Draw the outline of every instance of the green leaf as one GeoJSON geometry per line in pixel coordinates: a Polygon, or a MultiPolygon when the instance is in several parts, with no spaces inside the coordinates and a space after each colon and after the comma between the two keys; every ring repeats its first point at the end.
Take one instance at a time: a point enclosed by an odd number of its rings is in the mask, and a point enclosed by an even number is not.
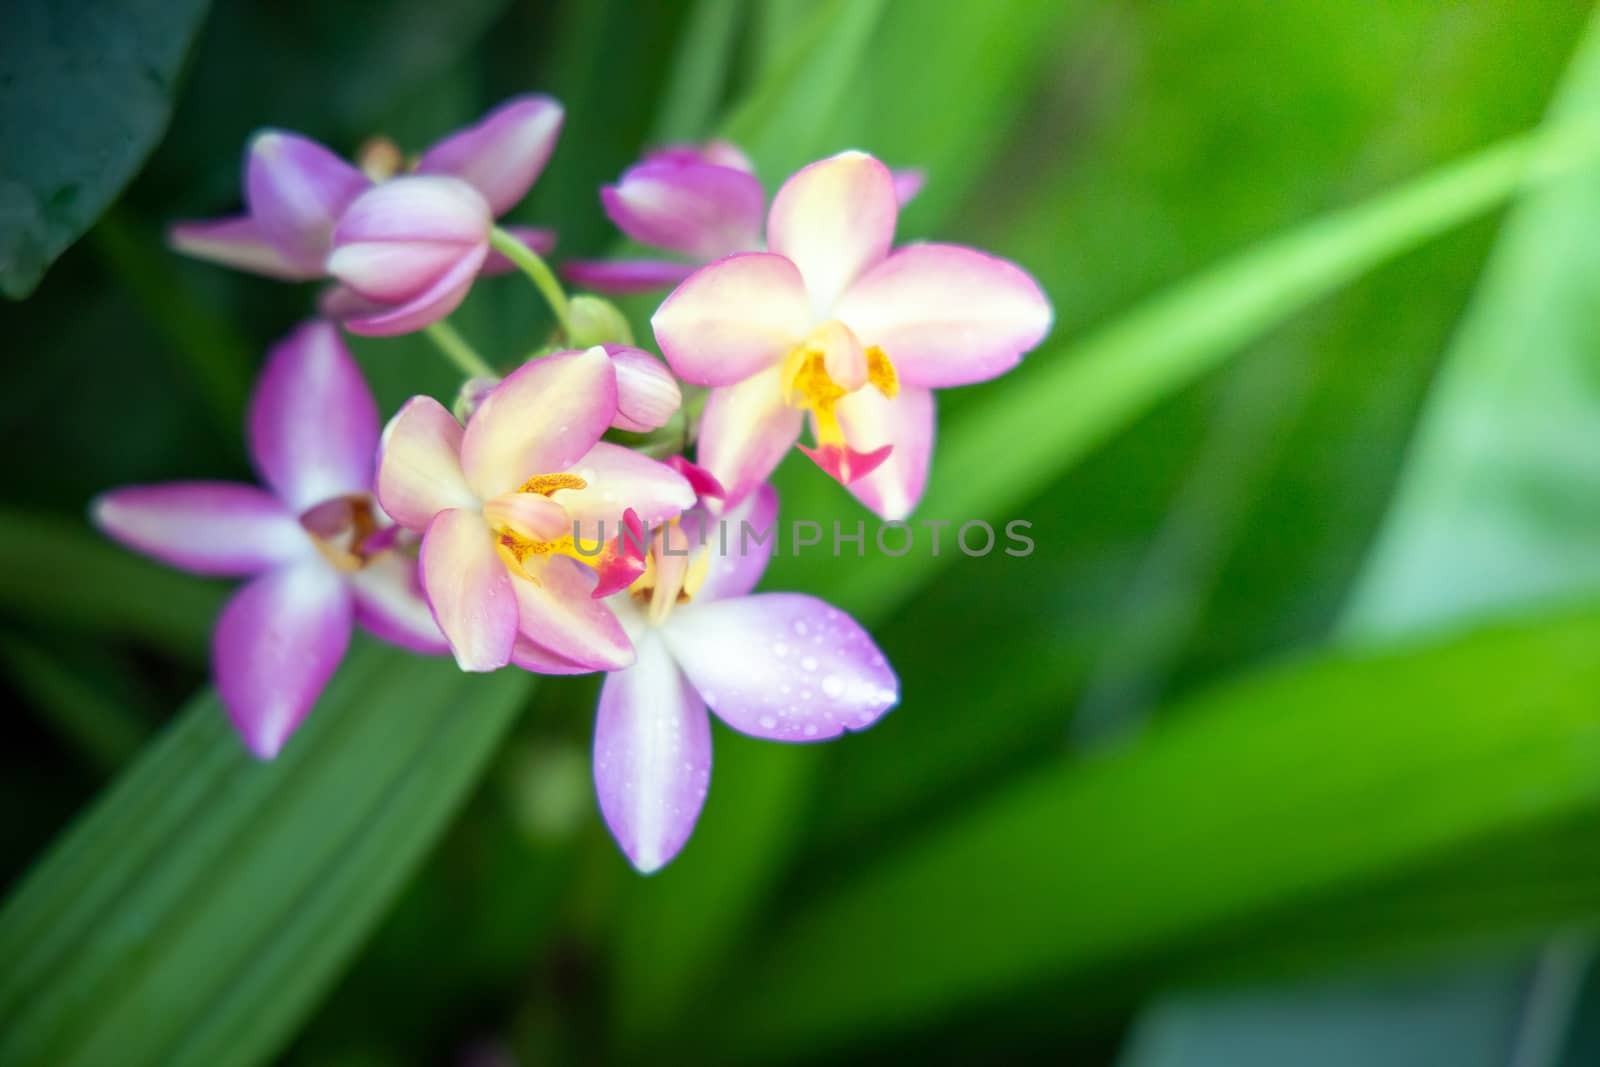
{"type": "Polygon", "coordinates": [[[213,694],[200,697],[53,848],[0,910],[0,1018],[0,1062],[12,1064],[255,1064],[271,1058],[350,957],[467,794],[524,701],[532,679],[514,670],[487,677],[462,674],[447,658],[425,658],[360,640],[312,714],[278,761],[262,765],[244,753],[213,694]]]}
{"type": "Polygon", "coordinates": [[[0,511],[0,557],[14,563],[0,569],[0,611],[18,619],[76,629],[85,633],[129,638],[195,662],[204,659],[212,623],[227,593],[225,584],[177,573],[143,559],[98,536],[83,523],[29,512],[0,511]]]}
{"type": "Polygon", "coordinates": [[[1030,982],[1069,974],[1087,977],[1219,924],[1238,922],[1316,891],[1356,886],[1522,826],[1554,820],[1600,805],[1599,613],[1586,611],[1489,629],[1400,651],[1337,654],[1244,679],[1186,703],[1115,755],[1064,760],[913,841],[845,882],[821,889],[723,995],[726,1047],[743,1059],[824,1045],[851,1035],[942,1015],[1030,982]],[[1411,714],[1417,708],[1449,708],[1449,716],[1411,714]],[[870,931],[872,952],[856,951],[864,931],[870,931]]]}
{"type": "Polygon", "coordinates": [[[719,108],[735,51],[735,44],[745,7],[736,0],[697,0],[686,20],[668,83],[665,88],[652,130],[652,142],[656,145],[701,139],[719,108]]]}
{"type": "Polygon", "coordinates": [[[48,0],[18,0],[7,8],[5,32],[0,38],[0,140],[8,149],[0,168],[0,290],[13,299],[28,296],[50,264],[95,221],[139,168],[164,131],[171,111],[173,90],[188,47],[206,12],[205,0],[104,0],[70,6],[48,0]]]}
{"type": "MultiPolygon", "coordinates": [[[[1029,357],[1021,368],[991,385],[945,428],[918,522],[1001,517],[1058,478],[1063,471],[1156,404],[1222,363],[1249,341],[1382,262],[1500,206],[1527,182],[1544,182],[1590,167],[1600,156],[1600,125],[1578,120],[1551,131],[1514,138],[1440,168],[1369,201],[1322,218],[1265,241],[1172,288],[1081,339],[1048,347],[1029,357]]],[[[830,570],[835,580],[818,595],[869,614],[887,613],[959,555],[918,553],[863,571],[830,570]]]]}
{"type": "MultiPolygon", "coordinates": [[[[1427,407],[1400,490],[1345,620],[1347,631],[1368,638],[1433,628],[1490,613],[1563,599],[1600,587],[1600,479],[1582,457],[1600,447],[1600,381],[1593,373],[1600,344],[1592,310],[1600,293],[1600,255],[1580,236],[1600,226],[1600,175],[1591,170],[1551,183],[1519,204],[1508,222],[1427,407]]],[[[1500,1064],[1553,1061],[1566,1040],[1579,977],[1593,954],[1558,941],[1533,960],[1501,964],[1489,993],[1447,974],[1412,983],[1405,1002],[1353,994],[1350,986],[1305,986],[1264,997],[1252,994],[1199,1002],[1163,1001],[1144,1015],[1129,1067],[1203,1064],[1230,1052],[1238,1063],[1265,1062],[1244,1053],[1280,1038],[1294,1020],[1315,1015],[1331,1028],[1320,1046],[1348,1062],[1413,1064],[1403,1045],[1365,1053],[1367,1037],[1419,1005],[1451,1026],[1430,1045],[1439,1062],[1500,1064]],[[1188,1039],[1187,1055],[1162,1047],[1162,1036],[1181,1029],[1188,1039]]],[[[1506,841],[1479,862],[1518,879],[1475,898],[1468,895],[1479,870],[1432,872],[1359,903],[1328,901],[1323,910],[1383,915],[1388,921],[1376,933],[1319,921],[1271,941],[1291,948],[1300,964],[1376,945],[1389,955],[1420,940],[1453,943],[1514,920],[1537,931],[1597,913],[1600,885],[1583,864],[1587,839],[1564,835],[1550,862],[1530,862],[1525,853],[1541,839],[1530,830],[1531,841],[1506,841]]],[[[1552,112],[1552,122],[1591,113],[1600,94],[1600,23],[1592,23],[1552,112]]]]}

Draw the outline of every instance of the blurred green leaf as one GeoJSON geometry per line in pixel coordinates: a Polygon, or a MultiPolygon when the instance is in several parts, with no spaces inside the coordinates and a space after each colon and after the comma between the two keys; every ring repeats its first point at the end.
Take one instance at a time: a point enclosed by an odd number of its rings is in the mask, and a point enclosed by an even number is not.
{"type": "Polygon", "coordinates": [[[214,695],[201,696],[51,850],[0,910],[0,1018],[0,1061],[9,1064],[253,1064],[268,1061],[340,970],[460,804],[522,705],[532,680],[516,670],[485,677],[462,674],[448,659],[419,657],[360,639],[315,710],[278,761],[262,765],[245,754],[214,695]]]}
{"type": "Polygon", "coordinates": [[[0,664],[4,664],[12,680],[34,706],[44,712],[58,732],[101,773],[116,770],[135,754],[151,726],[134,708],[128,678],[114,679],[124,684],[120,693],[110,688],[108,678],[96,677],[93,669],[104,664],[73,662],[34,641],[15,637],[0,637],[0,664]]]}
{"type": "MultiPolygon", "coordinates": [[[[1600,255],[1584,237],[1600,226],[1600,174],[1590,170],[1547,185],[1516,206],[1430,400],[1397,499],[1345,619],[1346,629],[1364,640],[1455,624],[1461,619],[1568,598],[1600,585],[1600,480],[1584,456],[1600,447],[1600,380],[1595,373],[1600,331],[1592,310],[1600,293],[1600,255]]],[[[1363,1055],[1369,1037],[1421,1002],[1441,1019],[1454,1019],[1454,1035],[1431,1045],[1441,1063],[1553,1063],[1570,1030],[1570,1008],[1589,953],[1558,941],[1534,961],[1501,966],[1498,995],[1466,990],[1449,974],[1413,984],[1409,1000],[1351,994],[1350,986],[1317,986],[1196,1003],[1167,1000],[1145,1015],[1140,1034],[1151,1034],[1129,1062],[1143,1067],[1211,1063],[1220,1050],[1269,1047],[1298,1019],[1317,1015],[1329,1029],[1321,1044],[1328,1053],[1368,1063],[1414,1064],[1403,1046],[1363,1055]],[[1160,1043],[1181,1030],[1192,1049],[1186,1057],[1160,1043]]],[[[1546,865],[1516,859],[1517,842],[1503,844],[1486,862],[1521,875],[1520,883],[1475,906],[1438,907],[1438,885],[1461,895],[1462,873],[1434,879],[1430,906],[1406,909],[1406,890],[1366,900],[1366,909],[1389,919],[1380,933],[1361,939],[1342,928],[1287,940],[1304,957],[1330,936],[1344,947],[1377,942],[1390,955],[1425,931],[1437,941],[1469,937],[1520,908],[1534,911],[1524,925],[1592,917],[1600,907],[1600,885],[1572,877],[1589,850],[1583,840],[1568,839],[1546,865]],[[1567,905],[1551,914],[1539,907],[1554,900],[1567,905]]],[[[1600,94],[1600,29],[1592,24],[1553,109],[1551,123],[1592,113],[1600,94]]],[[[1412,714],[1447,716],[1443,710],[1420,709],[1412,714]]]]}
{"type": "Polygon", "coordinates": [[[742,1057],[809,1048],[938,1016],[998,996],[1019,983],[1109,966],[1219,923],[1238,920],[1318,890],[1356,885],[1508,830],[1559,818],[1600,805],[1600,661],[1593,656],[1600,615],[1590,611],[1495,627],[1398,652],[1343,653],[1264,672],[1191,700],[1115,755],[1069,759],[1010,787],[821,894],[782,925],[769,950],[724,993],[726,1048],[742,1057]],[[864,931],[871,931],[872,953],[854,951],[864,931]],[[1418,707],[1451,709],[1448,716],[1410,714],[1418,707]]]}
{"type": "Polygon", "coordinates": [[[690,10],[672,67],[671,77],[663,92],[652,130],[651,141],[657,145],[699,139],[705,134],[720,105],[731,67],[745,6],[736,0],[698,0],[690,10]]]}
{"type": "Polygon", "coordinates": [[[225,584],[178,573],[134,555],[94,534],[85,523],[32,513],[0,511],[0,557],[10,562],[0,570],[0,611],[35,624],[53,624],[97,635],[113,635],[145,643],[194,662],[204,658],[211,626],[226,594],[225,584]]]}
{"type": "Polygon", "coordinates": [[[206,0],[106,0],[68,5],[46,0],[18,0],[7,7],[5,32],[0,37],[0,142],[7,150],[0,162],[0,291],[15,299],[28,295],[51,263],[92,224],[139,168],[166,128],[184,55],[207,10],[206,0]]]}
{"type": "MultiPolygon", "coordinates": [[[[1084,338],[1041,350],[1015,372],[992,384],[945,428],[918,521],[964,521],[1001,514],[1051,483],[1062,471],[1159,401],[1220,364],[1248,341],[1381,262],[1499,206],[1528,182],[1544,182],[1591,166],[1600,156],[1600,125],[1578,120],[1547,132],[1515,138],[1433,171],[1388,193],[1274,237],[1163,293],[1084,338]]],[[[916,553],[860,571],[831,570],[836,579],[818,595],[856,610],[886,612],[959,554],[916,553]]]]}
{"type": "Polygon", "coordinates": [[[762,74],[722,126],[722,134],[747,150],[762,175],[774,179],[787,175],[818,156],[832,136],[831,126],[861,64],[867,60],[871,40],[885,9],[885,0],[827,0],[815,6],[805,23],[774,57],[773,66],[762,74]]]}

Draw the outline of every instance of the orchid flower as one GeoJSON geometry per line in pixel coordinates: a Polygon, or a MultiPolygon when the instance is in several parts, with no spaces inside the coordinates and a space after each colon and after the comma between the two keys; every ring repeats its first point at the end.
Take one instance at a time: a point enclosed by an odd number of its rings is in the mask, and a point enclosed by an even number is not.
{"type": "Polygon", "coordinates": [[[129,547],[178,568],[201,575],[252,578],[225,606],[212,637],[212,667],[223,704],[249,750],[262,759],[273,759],[309,711],[345,653],[354,621],[389,642],[423,653],[443,653],[447,647],[419,592],[414,558],[397,545],[396,531],[370,496],[379,424],[375,402],[334,326],[319,321],[300,327],[272,351],[254,392],[248,419],[250,456],[268,488],[224,482],[184,482],[114,489],[91,504],[92,521],[105,533],[129,547]]]}
{"type": "Polygon", "coordinates": [[[950,244],[913,244],[890,253],[898,210],[891,173],[875,158],[853,150],[810,165],[788,179],[775,198],[766,223],[769,252],[734,254],[696,271],[666,299],[652,319],[657,342],[675,373],[690,383],[712,387],[701,425],[698,460],[726,486],[733,503],[765,480],[800,434],[803,416],[809,413],[817,445],[801,449],[883,519],[899,520],[911,512],[924,489],[934,433],[933,388],[980,382],[1007,372],[1047,334],[1052,308],[1034,280],[1014,263],[950,244]]]}
{"type": "Polygon", "coordinates": [[[735,730],[760,738],[791,742],[823,741],[870,726],[899,701],[898,679],[868,634],[848,615],[813,597],[794,593],[751,594],[771,554],[778,497],[765,485],[717,522],[701,507],[657,531],[644,575],[609,601],[633,641],[637,657],[631,666],[607,674],[598,705],[593,751],[595,785],[603,819],[635,868],[647,874],[670,862],[689,838],[707,794],[711,768],[711,733],[707,709],[735,730]]]}
{"type": "Polygon", "coordinates": [[[531,670],[554,672],[619,668],[633,662],[634,649],[612,611],[596,597],[628,584],[644,565],[620,550],[587,552],[579,534],[593,525],[603,542],[605,529],[668,521],[693,503],[694,493],[681,474],[641,454],[600,440],[617,413],[617,370],[604,348],[546,355],[521,367],[485,394],[463,428],[451,413],[430,397],[414,397],[384,430],[377,483],[378,500],[398,524],[422,534],[421,567],[423,590],[461,668],[472,671],[493,670],[512,662],[531,670]]]}
{"type": "MultiPolygon", "coordinates": [[[[611,422],[611,428],[632,433],[648,433],[665,426],[682,405],[682,394],[676,379],[658,357],[633,346],[607,344],[600,346],[611,359],[616,376],[617,408],[611,422]]],[[[463,383],[453,411],[463,421],[476,411],[486,397],[503,379],[496,377],[474,377],[463,383]]]]}
{"type": "MultiPolygon", "coordinates": [[[[339,221],[347,209],[372,187],[401,173],[400,151],[380,141],[381,150],[364,153],[364,170],[312,140],[287,131],[267,130],[256,135],[247,152],[244,177],[246,215],[217,220],[179,223],[171,229],[170,242],[180,252],[235,268],[290,281],[317,280],[328,276],[327,262],[339,221]]],[[[415,174],[456,178],[472,187],[487,205],[493,219],[505,214],[527,194],[551,155],[564,118],[562,107],[550,97],[532,94],[507,101],[476,124],[451,134],[422,153],[411,169],[415,174]]],[[[541,255],[555,247],[553,230],[511,227],[512,232],[541,255]]],[[[493,252],[482,259],[481,268],[486,274],[510,271],[513,264],[493,252]]],[[[337,311],[345,295],[330,298],[337,311]]]]}
{"type": "MultiPolygon", "coordinates": [[[[563,265],[563,274],[574,283],[600,292],[623,294],[659,291],[683,281],[698,267],[733,253],[763,250],[762,225],[766,195],[747,156],[727,141],[711,141],[702,146],[680,145],[659,149],[625,172],[616,184],[603,187],[600,194],[605,213],[626,236],[643,245],[659,248],[681,259],[576,260],[563,265]]],[[[902,207],[922,188],[924,178],[921,170],[901,170],[892,174],[897,198],[902,207]]]]}

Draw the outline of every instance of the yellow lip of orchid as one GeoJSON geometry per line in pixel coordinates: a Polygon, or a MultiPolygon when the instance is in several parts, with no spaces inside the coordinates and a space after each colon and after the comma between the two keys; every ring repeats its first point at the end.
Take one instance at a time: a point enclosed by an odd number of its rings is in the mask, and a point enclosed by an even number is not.
{"type": "Polygon", "coordinates": [[[680,520],[674,519],[657,529],[644,563],[644,569],[628,588],[630,595],[645,608],[647,619],[655,626],[663,623],[675,605],[691,602],[709,574],[712,553],[708,544],[702,539],[696,544],[696,535],[685,528],[680,520]],[[684,542],[682,550],[667,551],[676,535],[682,535],[684,542]]]}
{"type": "Polygon", "coordinates": [[[897,372],[885,353],[878,346],[862,347],[849,328],[834,320],[817,327],[785,358],[780,373],[785,402],[791,406],[811,412],[816,419],[818,445],[843,447],[845,438],[835,410],[838,401],[869,384],[887,398],[896,396],[899,389],[897,372]]]}

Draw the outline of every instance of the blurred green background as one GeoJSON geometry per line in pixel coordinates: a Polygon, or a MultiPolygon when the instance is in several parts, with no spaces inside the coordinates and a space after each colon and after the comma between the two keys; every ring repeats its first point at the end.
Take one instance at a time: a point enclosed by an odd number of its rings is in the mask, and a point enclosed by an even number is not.
{"type": "MultiPolygon", "coordinates": [[[[1600,141],[1600,31],[1581,2],[783,0],[667,2],[18,0],[0,51],[0,277],[16,296],[45,261],[24,207],[44,187],[50,232],[80,237],[3,319],[0,652],[7,702],[0,854],[0,1064],[294,1064],[1001,1061],[1176,1067],[1291,1064],[1576,1066],[1600,1062],[1600,986],[1590,942],[1600,903],[1600,141]],[[941,439],[922,519],[1032,521],[1032,557],[779,558],[763,585],[825,594],[868,621],[903,680],[903,706],[873,731],[814,749],[762,744],[717,726],[714,786],[695,838],[666,872],[640,879],[608,840],[592,801],[586,754],[597,680],[471,677],[361,641],[285,758],[264,768],[244,757],[205,686],[205,639],[226,587],[165,572],[96,539],[82,517],[91,494],[125,482],[248,477],[240,432],[244,398],[267,346],[310,312],[313,293],[178,259],[162,246],[167,222],[234,210],[246,137],[265,124],[303,131],[346,153],[375,132],[417,148],[511,94],[539,90],[562,99],[569,118],[554,160],[515,218],[560,229],[559,259],[617,248],[595,193],[650,145],[726,133],[750,150],[770,188],[801,163],[852,146],[930,175],[900,234],[971,243],[1018,260],[1041,280],[1058,312],[1053,337],[1005,381],[940,394],[941,439]]],[[[454,322],[499,363],[538,346],[550,324],[524,282],[481,283],[454,322]]],[[[354,343],[386,414],[418,390],[452,396],[453,372],[419,339],[354,343]]],[[[787,517],[855,521],[860,509],[801,459],[778,475],[787,517]]]]}

